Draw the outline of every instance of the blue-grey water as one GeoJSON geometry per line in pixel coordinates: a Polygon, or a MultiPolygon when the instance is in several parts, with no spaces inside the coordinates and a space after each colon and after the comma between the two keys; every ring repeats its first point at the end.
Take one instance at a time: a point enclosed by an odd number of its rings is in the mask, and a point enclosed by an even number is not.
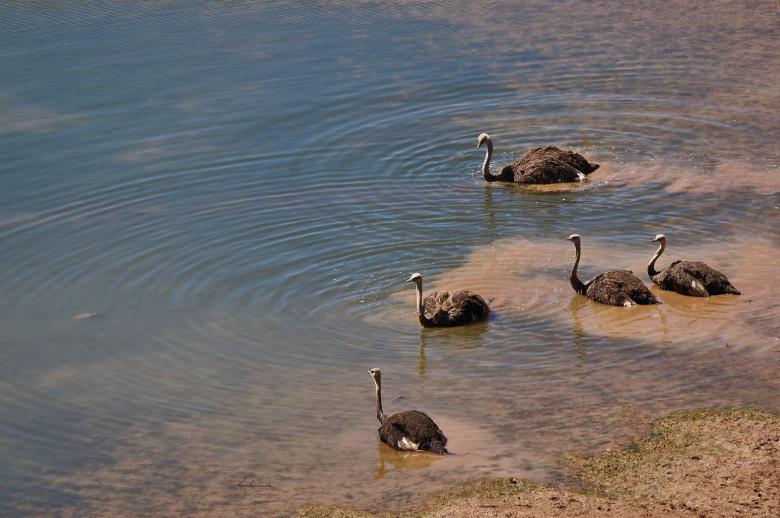
{"type": "Polygon", "coordinates": [[[393,510],[468,477],[514,475],[542,481],[560,480],[563,454],[602,447],[636,419],[690,406],[750,405],[778,411],[780,236],[780,20],[775,2],[493,2],[474,0],[430,3],[306,2],[240,2],[197,4],[178,2],[5,2],[0,13],[0,515],[264,515],[313,501],[393,510]],[[574,295],[567,281],[574,250],[564,238],[575,231],[583,235],[583,278],[607,268],[630,268],[643,277],[658,231],[671,239],[661,265],[679,257],[705,261],[727,273],[744,296],[696,300],[657,291],[663,306],[632,309],[604,307],[574,295]],[[475,137],[485,130],[493,136],[499,163],[540,144],[579,150],[603,166],[580,186],[538,190],[483,184],[475,137]],[[418,407],[432,414],[449,436],[453,455],[443,459],[399,454],[377,444],[372,382],[366,370],[382,367],[387,411],[418,407]],[[421,331],[413,311],[414,293],[404,281],[415,270],[424,273],[427,287],[472,288],[492,301],[492,321],[463,329],[421,331]]]}

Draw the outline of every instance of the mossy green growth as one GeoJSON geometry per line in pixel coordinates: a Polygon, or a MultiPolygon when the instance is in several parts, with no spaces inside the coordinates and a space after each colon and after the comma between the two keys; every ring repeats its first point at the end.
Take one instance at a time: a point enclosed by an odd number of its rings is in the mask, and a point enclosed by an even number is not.
{"type": "Polygon", "coordinates": [[[411,510],[395,513],[370,513],[347,507],[323,505],[308,505],[298,508],[293,516],[300,518],[381,518],[388,517],[411,518],[418,518],[430,515],[443,508],[454,503],[477,498],[502,498],[534,490],[545,486],[525,480],[513,478],[502,478],[500,479],[481,479],[462,483],[445,492],[432,494],[424,504],[411,510]]]}
{"type": "Polygon", "coordinates": [[[744,408],[731,408],[723,410],[708,409],[675,412],[653,422],[647,435],[642,438],[631,438],[625,446],[611,448],[594,457],[586,458],[575,455],[568,456],[574,470],[574,477],[585,492],[616,498],[625,496],[636,488],[638,483],[662,477],[665,469],[689,459],[699,459],[705,455],[721,457],[728,453],[731,444],[722,436],[718,425],[741,420],[780,422],[780,415],[744,408]]]}
{"type": "Polygon", "coordinates": [[[295,517],[306,518],[357,518],[376,517],[380,515],[360,511],[345,507],[322,505],[306,505],[297,509],[294,514],[295,517]]]}

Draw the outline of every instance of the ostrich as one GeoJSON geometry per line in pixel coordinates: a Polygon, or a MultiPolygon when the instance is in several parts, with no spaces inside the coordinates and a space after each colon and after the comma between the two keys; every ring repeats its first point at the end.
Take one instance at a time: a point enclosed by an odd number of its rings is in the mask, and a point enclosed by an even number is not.
{"type": "Polygon", "coordinates": [[[576,254],[575,261],[571,272],[570,281],[573,288],[577,293],[584,295],[598,302],[611,305],[630,307],[647,304],[658,304],[659,302],[647,287],[631,271],[625,270],[608,271],[598,275],[589,281],[583,284],[577,276],[577,268],[580,260],[581,250],[581,237],[577,234],[573,234],[566,239],[574,243],[576,254]]]}
{"type": "Polygon", "coordinates": [[[658,234],[650,242],[659,242],[659,247],[656,253],[649,262],[647,269],[650,279],[662,289],[673,291],[685,295],[703,297],[707,297],[711,295],[728,294],[740,295],[741,293],[733,286],[725,275],[702,262],[694,261],[684,261],[678,260],[673,262],[665,269],[660,272],[656,271],[654,267],[656,261],[666,248],[667,240],[664,234],[658,234]]]}
{"type": "Polygon", "coordinates": [[[431,418],[425,413],[415,410],[403,411],[387,416],[383,414],[381,399],[381,371],[377,368],[372,368],[368,371],[374,380],[376,393],[376,415],[381,424],[378,430],[380,440],[392,447],[399,450],[426,451],[437,454],[447,454],[447,438],[431,418]]]}
{"type": "Polygon", "coordinates": [[[488,319],[489,307],[485,300],[479,295],[466,290],[446,291],[435,291],[428,294],[423,300],[422,277],[421,273],[414,273],[406,282],[415,282],[417,291],[416,306],[419,320],[423,327],[449,327],[467,324],[488,319]]]}
{"type": "Polygon", "coordinates": [[[575,152],[562,150],[553,146],[535,148],[528,152],[521,158],[503,167],[498,175],[490,174],[490,163],[493,152],[493,146],[491,138],[487,133],[481,133],[477,139],[477,149],[486,143],[487,149],[482,168],[484,179],[490,182],[494,181],[513,182],[521,184],[545,184],[575,182],[583,179],[598,168],[599,164],[591,163],[575,152]]]}

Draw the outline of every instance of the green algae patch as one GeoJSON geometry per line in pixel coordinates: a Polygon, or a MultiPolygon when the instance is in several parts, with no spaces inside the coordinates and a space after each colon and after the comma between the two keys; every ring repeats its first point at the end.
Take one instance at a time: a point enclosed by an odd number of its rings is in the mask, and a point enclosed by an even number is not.
{"type": "Polygon", "coordinates": [[[294,516],[304,518],[355,518],[376,517],[381,515],[365,512],[354,509],[344,507],[324,505],[306,505],[301,507],[295,512],[294,516]]]}
{"type": "Polygon", "coordinates": [[[486,505],[479,503],[486,500],[506,499],[516,495],[544,488],[544,486],[526,480],[513,478],[509,479],[480,479],[462,483],[444,492],[432,493],[424,504],[411,510],[394,513],[377,512],[377,513],[362,511],[348,507],[325,505],[306,505],[297,509],[294,516],[302,518],[381,518],[388,517],[411,518],[436,516],[440,512],[451,506],[461,507],[469,502],[473,502],[475,506],[486,505]]]}
{"type": "Polygon", "coordinates": [[[750,409],[734,408],[725,410],[699,410],[676,412],[651,423],[649,432],[643,438],[635,438],[591,458],[572,456],[570,460],[575,471],[575,479],[586,492],[611,498],[660,504],[671,509],[680,508],[707,515],[730,516],[744,513],[777,512],[780,517],[780,478],[778,449],[780,445],[780,415],[750,409]]]}

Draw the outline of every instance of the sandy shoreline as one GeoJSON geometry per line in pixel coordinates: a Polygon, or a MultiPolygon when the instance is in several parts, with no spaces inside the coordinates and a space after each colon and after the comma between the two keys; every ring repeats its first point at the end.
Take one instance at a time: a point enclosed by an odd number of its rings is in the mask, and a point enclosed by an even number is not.
{"type": "Polygon", "coordinates": [[[467,482],[445,493],[434,494],[421,506],[398,513],[382,513],[335,506],[306,505],[293,511],[293,516],[310,518],[321,517],[338,517],[351,518],[381,516],[419,517],[636,516],[780,516],[780,415],[751,409],[736,408],[725,410],[698,410],[675,412],[649,423],[635,436],[629,436],[591,458],[573,454],[568,458],[569,472],[566,483],[558,487],[547,486],[513,478],[489,479],[467,482]]]}

